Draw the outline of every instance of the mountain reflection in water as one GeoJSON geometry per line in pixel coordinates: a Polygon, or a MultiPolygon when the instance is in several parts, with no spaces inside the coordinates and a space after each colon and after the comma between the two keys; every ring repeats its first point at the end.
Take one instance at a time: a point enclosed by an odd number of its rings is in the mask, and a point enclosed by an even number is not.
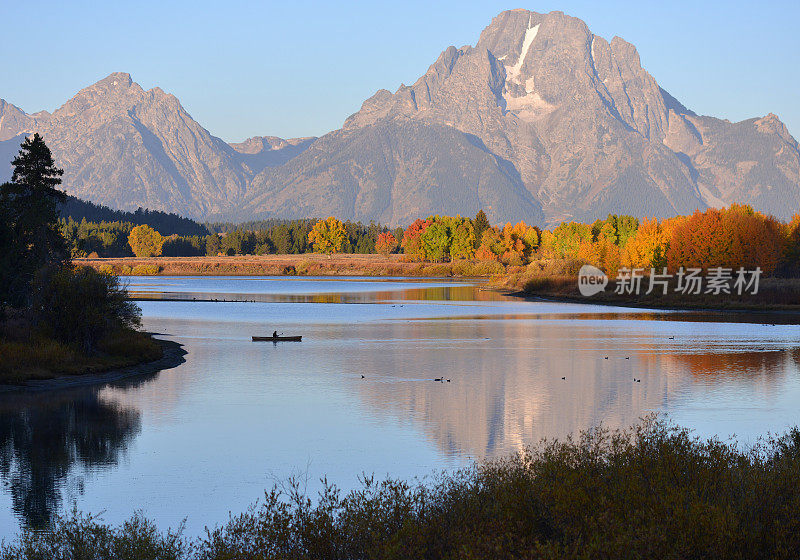
{"type": "Polygon", "coordinates": [[[186,363],[145,379],[72,391],[0,396],[0,539],[10,537],[19,524],[38,527],[72,504],[85,511],[104,512],[104,521],[118,523],[140,508],[164,528],[187,519],[187,532],[194,536],[252,503],[275,481],[307,471],[310,493],[321,475],[349,490],[362,472],[409,478],[515,452],[544,438],[560,437],[595,426],[627,427],[649,413],[666,413],[701,436],[734,434],[746,443],[769,431],[780,432],[800,422],[800,357],[798,316],[640,310],[542,301],[528,302],[483,289],[481,284],[443,280],[292,278],[152,277],[130,279],[132,291],[140,297],[145,328],[185,345],[186,363]],[[250,337],[275,331],[303,336],[302,343],[253,343],[250,337]]]}

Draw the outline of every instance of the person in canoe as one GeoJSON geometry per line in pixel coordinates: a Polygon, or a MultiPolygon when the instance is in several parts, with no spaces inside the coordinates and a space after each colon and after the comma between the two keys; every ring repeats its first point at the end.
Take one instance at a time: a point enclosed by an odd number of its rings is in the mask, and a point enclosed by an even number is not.
{"type": "Polygon", "coordinates": [[[277,331],[274,331],[272,337],[277,339],[278,335],[277,331]]]}

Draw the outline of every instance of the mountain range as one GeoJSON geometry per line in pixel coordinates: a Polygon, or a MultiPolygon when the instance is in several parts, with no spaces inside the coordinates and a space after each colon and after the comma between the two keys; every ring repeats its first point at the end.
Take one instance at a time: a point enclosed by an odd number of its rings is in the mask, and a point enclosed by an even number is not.
{"type": "MultiPolygon", "coordinates": [[[[176,97],[157,88],[144,90],[125,73],[115,73],[84,89],[52,113],[29,114],[0,99],[0,161],[10,161],[26,134],[41,133],[65,171],[64,186],[70,195],[125,210],[143,207],[204,219],[298,218],[328,216],[400,225],[433,213],[471,215],[483,207],[493,222],[521,219],[543,225],[570,219],[589,220],[612,213],[665,217],[738,202],[786,219],[800,207],[800,147],[777,116],[772,114],[735,123],[694,113],[665,91],[642,66],[636,48],[617,36],[610,41],[593,34],[584,22],[557,11],[546,14],[514,9],[497,15],[481,34],[476,46],[448,47],[414,84],[376,92],[338,129],[318,138],[283,139],[266,135],[230,144],[212,135],[187,113],[176,97]]],[[[0,181],[10,176],[10,166],[0,167],[0,181]]]]}

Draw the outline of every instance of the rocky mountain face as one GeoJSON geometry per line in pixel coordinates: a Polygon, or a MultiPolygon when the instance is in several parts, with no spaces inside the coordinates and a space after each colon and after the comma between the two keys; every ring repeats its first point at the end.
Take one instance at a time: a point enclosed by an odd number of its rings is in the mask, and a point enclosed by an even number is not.
{"type": "MultiPolygon", "coordinates": [[[[211,134],[190,117],[175,97],[157,88],[145,91],[125,73],[115,73],[80,92],[52,114],[45,112],[29,115],[12,105],[0,100],[0,156],[14,155],[26,133],[39,132],[44,137],[58,164],[64,168],[63,185],[70,195],[127,211],[141,207],[168,211],[194,217],[204,217],[221,213],[235,206],[242,200],[253,177],[267,166],[300,152],[311,140],[305,139],[286,141],[273,137],[259,147],[255,141],[247,143],[248,149],[229,145],[211,134]]],[[[10,167],[0,168],[0,179],[5,180],[10,173],[10,167]]]]}
{"type": "Polygon", "coordinates": [[[192,120],[176,99],[157,88],[145,92],[125,74],[114,74],[81,92],[56,112],[29,115],[0,100],[0,157],[10,141],[19,144],[20,135],[36,130],[43,134],[62,167],[70,194],[120,208],[143,206],[201,217],[233,218],[336,216],[398,225],[434,213],[471,215],[483,207],[493,222],[519,219],[541,224],[570,219],[587,220],[617,212],[642,216],[668,216],[739,201],[786,219],[800,207],[800,149],[775,115],[734,123],[693,113],[670,95],[643,69],[634,46],[615,36],[610,42],[591,33],[584,22],[557,12],[543,14],[515,9],[499,14],[484,31],[475,46],[449,47],[412,86],[403,85],[394,93],[381,89],[337,130],[317,139],[254,138],[228,146],[192,120]]]}
{"type": "Polygon", "coordinates": [[[483,31],[476,47],[448,48],[415,84],[401,87],[393,94],[383,89],[365,102],[360,111],[346,121],[344,129],[354,132],[384,121],[440,123],[476,137],[501,160],[510,163],[533,198],[540,203],[549,222],[572,218],[591,219],[611,212],[663,216],[690,212],[697,208],[741,202],[785,218],[800,206],[800,154],[797,143],[775,115],[736,123],[696,115],[663,90],[642,67],[635,47],[616,36],[611,42],[592,34],[584,22],[557,12],[545,14],[516,10],[502,13],[483,31]]]}

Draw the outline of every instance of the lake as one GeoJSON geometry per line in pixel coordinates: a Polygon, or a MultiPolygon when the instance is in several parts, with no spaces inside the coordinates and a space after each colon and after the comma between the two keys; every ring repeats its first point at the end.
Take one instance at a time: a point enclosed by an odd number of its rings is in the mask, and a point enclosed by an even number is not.
{"type": "Polygon", "coordinates": [[[654,311],[514,299],[483,289],[479,283],[395,278],[130,277],[130,292],[140,300],[145,328],[186,347],[186,363],[145,378],[75,390],[0,396],[0,538],[11,538],[21,523],[40,524],[59,512],[76,507],[116,524],[139,509],[163,527],[176,526],[186,517],[186,534],[199,535],[206,524],[220,524],[261,497],[265,489],[296,475],[314,492],[322,475],[346,490],[357,485],[361,473],[407,478],[420,477],[517,452],[545,437],[562,436],[603,423],[611,428],[629,426],[648,413],[664,413],[701,436],[735,437],[746,444],[769,432],[780,433],[800,422],[800,329],[795,316],[654,311]],[[250,337],[274,332],[303,335],[302,343],[253,343],[250,337]]]}

